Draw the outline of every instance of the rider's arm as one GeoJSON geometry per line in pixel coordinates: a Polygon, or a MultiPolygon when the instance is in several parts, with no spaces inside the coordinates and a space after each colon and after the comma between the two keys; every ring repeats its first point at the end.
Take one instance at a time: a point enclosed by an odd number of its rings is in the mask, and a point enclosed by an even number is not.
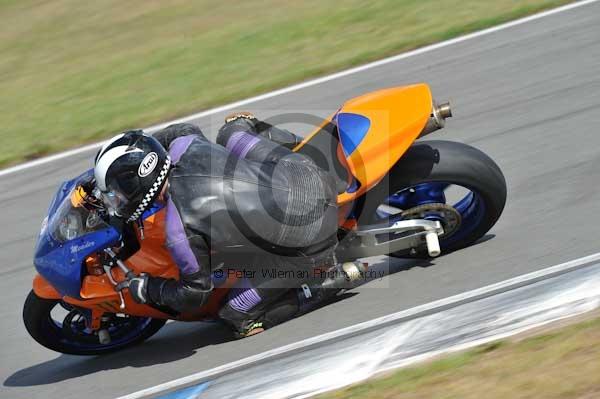
{"type": "MultiPolygon", "coordinates": [[[[147,297],[146,301],[156,305],[165,306],[178,312],[191,312],[197,310],[206,303],[213,288],[209,264],[208,247],[201,237],[197,236],[188,243],[187,253],[181,250],[181,246],[171,243],[167,244],[170,252],[180,270],[179,280],[147,276],[145,281],[147,297]],[[203,253],[207,255],[198,255],[197,260],[195,254],[203,253]]],[[[184,241],[176,244],[184,245],[184,241]]]]}
{"type": "Polygon", "coordinates": [[[182,274],[179,280],[158,278],[151,278],[148,287],[148,295],[151,302],[155,304],[168,307],[178,312],[191,312],[197,310],[206,303],[213,288],[212,282],[209,276],[202,272],[198,272],[193,274],[182,274]]]}
{"type": "Polygon", "coordinates": [[[167,199],[165,226],[166,238],[166,247],[180,270],[180,280],[155,278],[151,279],[148,288],[148,296],[153,303],[169,307],[179,312],[184,312],[196,310],[204,304],[208,298],[213,287],[210,272],[210,252],[209,247],[204,237],[188,230],[182,221],[179,211],[172,198],[167,199]]]}

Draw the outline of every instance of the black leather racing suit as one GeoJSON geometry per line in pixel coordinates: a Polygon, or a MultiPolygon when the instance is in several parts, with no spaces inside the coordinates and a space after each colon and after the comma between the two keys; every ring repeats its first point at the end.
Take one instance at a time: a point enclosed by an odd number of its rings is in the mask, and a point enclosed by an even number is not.
{"type": "Polygon", "coordinates": [[[293,273],[293,271],[306,271],[318,266],[331,266],[334,262],[333,252],[336,244],[337,214],[335,181],[330,175],[316,166],[308,159],[263,137],[286,134],[254,119],[240,118],[226,124],[220,129],[216,144],[209,142],[198,128],[189,124],[172,125],[154,135],[170,153],[174,166],[170,172],[166,216],[167,247],[180,269],[180,280],[168,280],[149,284],[149,298],[157,304],[167,306],[180,312],[192,311],[205,303],[213,287],[211,272],[219,268],[243,270],[248,278],[241,278],[220,315],[238,329],[243,320],[256,317],[287,292],[298,287],[309,273],[293,273]],[[286,271],[277,276],[272,273],[275,269],[286,271]]]}

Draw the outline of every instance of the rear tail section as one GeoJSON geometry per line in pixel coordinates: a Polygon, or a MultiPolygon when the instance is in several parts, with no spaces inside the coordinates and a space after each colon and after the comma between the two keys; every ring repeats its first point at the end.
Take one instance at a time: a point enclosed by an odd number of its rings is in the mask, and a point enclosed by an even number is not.
{"type": "Polygon", "coordinates": [[[388,172],[418,137],[443,126],[443,119],[451,114],[447,106],[439,107],[434,105],[430,89],[426,84],[413,85],[380,90],[357,97],[348,101],[327,121],[298,145],[295,151],[309,155],[314,159],[319,157],[314,153],[317,149],[326,160],[327,164],[322,166],[333,172],[341,179],[347,182],[347,188],[337,196],[340,205],[350,202],[359,197],[376,185],[388,172]]]}

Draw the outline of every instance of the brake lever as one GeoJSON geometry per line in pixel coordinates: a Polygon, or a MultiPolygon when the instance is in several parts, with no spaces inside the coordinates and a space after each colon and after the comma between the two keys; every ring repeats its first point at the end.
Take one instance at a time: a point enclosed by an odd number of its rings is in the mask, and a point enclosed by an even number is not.
{"type": "Polygon", "coordinates": [[[117,265],[124,273],[127,279],[130,280],[136,277],[137,277],[135,273],[124,264],[124,262],[119,259],[115,253],[111,248],[106,248],[104,251],[117,265]]]}
{"type": "Polygon", "coordinates": [[[122,270],[125,275],[126,279],[118,283],[114,279],[112,276],[111,267],[107,265],[104,266],[105,271],[109,277],[109,279],[114,286],[119,295],[121,303],[120,308],[123,309],[125,308],[125,304],[124,297],[122,293],[122,290],[129,287],[129,283],[131,279],[137,277],[135,273],[124,264],[124,262],[119,259],[114,251],[110,248],[106,248],[104,251],[118,267],[122,270]]]}
{"type": "MultiPolygon", "coordinates": [[[[120,299],[120,309],[125,309],[125,304],[124,297],[122,293],[122,288],[118,289],[118,288],[121,283],[117,283],[114,279],[112,275],[111,266],[107,265],[103,265],[104,270],[108,278],[111,283],[115,288],[115,290],[118,294],[120,299]]],[[[125,279],[124,283],[125,282],[129,283],[129,281],[125,279]]]]}
{"type": "Polygon", "coordinates": [[[115,289],[116,290],[120,292],[124,289],[127,288],[129,288],[130,282],[130,280],[126,279],[116,284],[115,289]]]}

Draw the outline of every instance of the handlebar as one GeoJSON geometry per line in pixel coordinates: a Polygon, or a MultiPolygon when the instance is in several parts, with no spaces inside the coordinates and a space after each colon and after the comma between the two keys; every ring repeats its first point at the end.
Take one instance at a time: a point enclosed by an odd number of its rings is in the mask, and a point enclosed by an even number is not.
{"type": "Polygon", "coordinates": [[[121,304],[120,303],[120,308],[123,309],[125,308],[125,303],[123,295],[122,290],[129,287],[129,281],[137,276],[136,274],[124,264],[124,262],[120,260],[115,252],[110,248],[103,250],[119,268],[125,273],[126,279],[122,281],[117,283],[114,279],[111,271],[112,267],[109,265],[103,265],[104,269],[110,281],[113,285],[116,291],[118,292],[121,304]]]}
{"type": "Polygon", "coordinates": [[[126,275],[127,279],[131,279],[137,277],[135,273],[130,269],[119,259],[115,253],[111,248],[108,248],[103,251],[117,264],[117,265],[124,273],[126,275]]]}

